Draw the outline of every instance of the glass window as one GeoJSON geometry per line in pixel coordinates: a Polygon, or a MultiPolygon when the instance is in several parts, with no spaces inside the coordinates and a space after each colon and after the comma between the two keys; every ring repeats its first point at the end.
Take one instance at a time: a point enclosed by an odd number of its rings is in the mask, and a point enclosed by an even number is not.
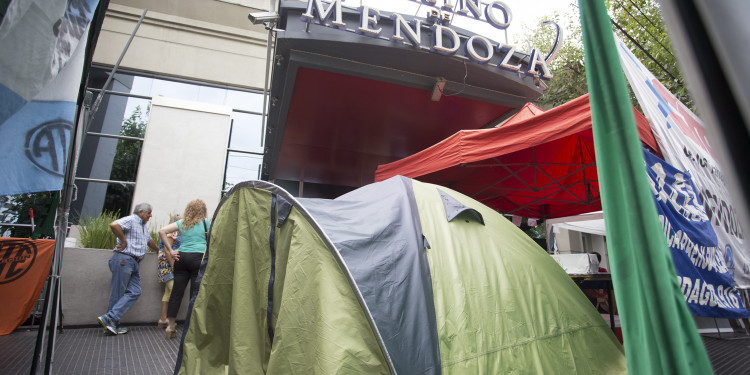
{"type": "Polygon", "coordinates": [[[255,180],[260,178],[260,172],[263,156],[233,152],[228,152],[227,166],[225,176],[225,190],[227,190],[238,183],[249,180],[255,180]]]}
{"type": "Polygon", "coordinates": [[[145,127],[148,122],[150,105],[150,100],[111,94],[105,94],[92,121],[88,126],[88,132],[116,135],[124,135],[138,137],[142,137],[145,131],[145,127]],[[138,124],[139,132],[133,132],[133,129],[124,129],[129,125],[133,125],[138,124]]]}
{"type": "Polygon", "coordinates": [[[131,213],[131,207],[135,185],[113,184],[107,184],[105,198],[102,210],[120,214],[116,216],[124,216],[131,213]]]}
{"type": "Polygon", "coordinates": [[[200,86],[157,79],[155,79],[153,83],[150,95],[153,97],[158,96],[194,101],[198,101],[199,96],[200,86]]]}
{"type": "Polygon", "coordinates": [[[105,70],[97,68],[92,68],[89,72],[88,83],[88,87],[94,89],[101,89],[107,79],[109,72],[105,70]]]}
{"type": "Polygon", "coordinates": [[[71,212],[72,220],[76,222],[82,217],[97,217],[104,211],[118,213],[118,216],[124,216],[131,213],[131,204],[135,187],[134,185],[115,184],[93,181],[84,181],[80,180],[76,182],[78,199],[72,203],[71,212]]]}
{"type": "MultiPolygon", "coordinates": [[[[123,93],[131,93],[141,95],[148,95],[144,92],[143,83],[138,84],[134,81],[135,77],[132,75],[124,73],[116,73],[107,90],[115,91],[123,93]]],[[[109,70],[91,68],[89,78],[88,87],[94,89],[102,89],[109,76],[109,70]]]]}
{"type": "MultiPolygon", "coordinates": [[[[142,144],[142,141],[111,138],[95,135],[86,135],[83,143],[77,169],[77,178],[135,182],[142,144]]],[[[121,95],[106,94],[103,99],[89,128],[89,132],[142,138],[145,134],[145,129],[148,122],[150,103],[148,99],[134,98],[121,95]]],[[[72,210],[77,218],[80,212],[96,218],[103,210],[128,213],[135,185],[129,184],[113,184],[81,180],[76,180],[79,199],[73,203],[72,210]]]]}
{"type": "Polygon", "coordinates": [[[257,93],[232,90],[228,90],[225,104],[235,109],[260,113],[262,113],[263,103],[263,97],[262,93],[257,93]]]}
{"type": "Polygon", "coordinates": [[[207,103],[221,105],[225,105],[225,101],[227,94],[228,89],[224,89],[212,87],[208,87],[204,86],[199,88],[199,91],[197,101],[204,103],[207,103]]]}
{"type": "MultiPolygon", "coordinates": [[[[89,132],[143,138],[149,121],[150,99],[133,97],[129,95],[149,97],[157,96],[229,106],[235,110],[231,115],[232,127],[229,149],[259,153],[263,153],[262,134],[262,112],[263,95],[259,93],[134,75],[130,73],[117,73],[109,89],[119,94],[105,94],[93,120],[89,125],[89,132]],[[258,114],[240,112],[236,110],[253,112],[258,114]]],[[[119,211],[121,215],[129,212],[135,184],[111,183],[100,181],[90,181],[86,179],[135,182],[142,144],[141,140],[125,140],[89,134],[84,140],[77,171],[78,200],[73,203],[72,212],[96,216],[103,210],[119,211]]],[[[228,150],[225,174],[226,189],[245,180],[259,179],[263,156],[228,150]]],[[[90,74],[89,88],[101,88],[108,77],[108,70],[93,67],[90,74]]]]}
{"type": "Polygon", "coordinates": [[[132,94],[146,96],[152,96],[151,93],[153,85],[155,79],[152,78],[135,76],[130,93],[132,94]]]}
{"type": "Polygon", "coordinates": [[[137,137],[143,137],[145,133],[145,128],[149,121],[150,100],[141,98],[127,97],[124,114],[123,113],[122,124],[119,135],[123,135],[137,137]],[[138,125],[137,129],[126,129],[127,126],[133,126],[138,125]]]}
{"type": "Polygon", "coordinates": [[[258,115],[236,112],[232,112],[232,127],[231,138],[229,148],[239,150],[257,152],[263,152],[263,146],[261,141],[262,129],[262,116],[258,115]]]}
{"type": "Polygon", "coordinates": [[[142,141],[118,139],[112,165],[110,176],[106,179],[117,181],[125,181],[134,182],[136,179],[139,159],[142,146],[142,141]]]}

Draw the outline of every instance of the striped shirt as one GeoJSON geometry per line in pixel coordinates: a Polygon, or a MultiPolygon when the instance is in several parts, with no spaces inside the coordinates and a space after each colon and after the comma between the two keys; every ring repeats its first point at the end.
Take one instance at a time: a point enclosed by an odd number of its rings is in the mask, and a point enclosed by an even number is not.
{"type": "MultiPolygon", "coordinates": [[[[141,259],[147,251],[148,247],[148,242],[151,238],[147,226],[138,215],[134,214],[116,220],[116,223],[119,224],[123,231],[128,245],[122,251],[122,253],[131,255],[141,259]]],[[[117,241],[118,245],[120,242],[119,237],[117,241]]]]}

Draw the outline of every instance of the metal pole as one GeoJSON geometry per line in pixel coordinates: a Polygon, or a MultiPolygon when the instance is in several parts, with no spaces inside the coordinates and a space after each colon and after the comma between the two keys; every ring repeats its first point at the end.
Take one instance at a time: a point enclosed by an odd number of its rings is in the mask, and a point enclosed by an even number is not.
{"type": "Polygon", "coordinates": [[[722,338],[720,328],[719,329],[718,324],[716,319],[715,317],[713,318],[717,331],[718,335],[720,339],[722,338]]]}
{"type": "MultiPolygon", "coordinates": [[[[45,297],[42,321],[40,326],[30,372],[31,375],[36,375],[43,353],[45,357],[45,374],[51,374],[51,366],[54,355],[54,348],[55,334],[59,318],[61,289],[59,283],[62,257],[67,231],[69,212],[75,187],[75,179],[80,147],[89,124],[92,120],[104,94],[100,92],[95,102],[91,104],[92,93],[87,92],[84,101],[84,107],[81,111],[72,144],[69,150],[63,187],[61,191],[60,204],[57,211],[55,245],[50,273],[47,286],[47,293],[45,297]],[[50,329],[46,354],[42,349],[48,324],[50,324],[50,320],[54,323],[50,329]],[[54,291],[54,301],[49,301],[54,291]]],[[[145,8],[129,39],[107,80],[103,89],[109,85],[147,12],[145,8]]]]}
{"type": "Polygon", "coordinates": [[[265,137],[267,122],[267,108],[268,96],[270,95],[269,88],[270,71],[272,63],[271,58],[273,29],[275,26],[275,22],[269,22],[266,27],[268,30],[267,47],[266,70],[265,75],[264,92],[262,114],[261,144],[261,147],[265,147],[265,137]]]}
{"type": "Polygon", "coordinates": [[[48,313],[49,301],[51,293],[51,280],[53,276],[54,266],[51,266],[44,295],[44,305],[42,310],[35,347],[30,372],[31,375],[36,375],[38,366],[41,360],[41,356],[42,356],[44,339],[46,335],[46,331],[48,320],[48,313]]]}
{"type": "Polygon", "coordinates": [[[25,227],[32,228],[32,233],[33,231],[33,224],[27,224],[9,223],[0,223],[0,225],[4,226],[21,227],[25,227]]]}
{"type": "Polygon", "coordinates": [[[102,88],[102,92],[100,92],[91,108],[89,117],[87,123],[88,125],[92,122],[95,115],[99,106],[104,95],[103,91],[107,89],[113,78],[124,56],[130,45],[148,10],[149,9],[145,8],[142,14],[129,38],[118,59],[109,75],[107,80],[102,88]]]}
{"type": "Polygon", "coordinates": [[[31,222],[31,236],[33,239],[33,233],[35,229],[34,216],[33,212],[33,208],[30,208],[29,211],[31,222]]]}
{"type": "Polygon", "coordinates": [[[226,183],[227,177],[227,173],[229,158],[229,148],[231,145],[233,126],[233,124],[234,120],[230,120],[230,130],[228,139],[227,150],[225,158],[225,165],[223,179],[221,187],[220,200],[224,197],[226,190],[227,192],[226,183]]]}
{"type": "Polygon", "coordinates": [[[67,233],[68,215],[74,189],[74,178],[77,165],[77,157],[83,135],[83,128],[85,124],[87,111],[91,102],[91,94],[87,93],[83,103],[84,107],[79,114],[78,124],[67,158],[65,178],[60,197],[61,204],[57,208],[55,244],[52,263],[46,289],[43,312],[40,324],[30,374],[35,375],[44,354],[45,360],[45,374],[51,374],[51,362],[54,351],[54,338],[60,307],[60,290],[59,286],[62,254],[67,233]],[[51,320],[53,323],[50,328],[47,351],[44,350],[44,343],[48,326],[51,320]]]}
{"type": "Polygon", "coordinates": [[[76,177],[75,180],[78,181],[92,182],[105,183],[114,183],[119,184],[123,186],[130,185],[135,185],[136,183],[137,182],[124,181],[112,180],[98,179],[86,178],[76,177]]]}
{"type": "MultiPolygon", "coordinates": [[[[55,278],[52,303],[51,302],[50,327],[49,337],[47,344],[44,374],[51,374],[52,368],[52,364],[54,357],[54,346],[59,320],[61,305],[61,260],[63,251],[59,251],[59,256],[55,255],[58,259],[55,266],[54,272],[55,278]]],[[[64,241],[62,241],[63,245],[64,248],[64,241]]],[[[56,248],[58,241],[56,241],[56,248]]]]}

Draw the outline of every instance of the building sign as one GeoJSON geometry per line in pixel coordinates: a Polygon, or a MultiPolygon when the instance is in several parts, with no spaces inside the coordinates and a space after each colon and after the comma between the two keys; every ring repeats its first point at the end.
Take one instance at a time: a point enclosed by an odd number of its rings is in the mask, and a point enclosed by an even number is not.
{"type": "MultiPolygon", "coordinates": [[[[463,36],[450,27],[453,17],[468,17],[484,22],[500,30],[506,29],[512,21],[512,13],[509,7],[501,1],[492,1],[483,8],[479,0],[443,0],[439,2],[435,0],[421,0],[428,8],[426,18],[410,17],[395,12],[390,15],[393,25],[392,34],[387,38],[383,36],[383,27],[379,25],[381,13],[378,9],[368,6],[358,7],[359,21],[356,26],[346,24],[343,19],[341,0],[335,0],[329,3],[318,0],[308,0],[307,7],[301,18],[305,22],[357,33],[369,37],[389,40],[396,43],[402,43],[418,49],[425,49],[435,53],[451,56],[461,54],[476,64],[488,64],[495,57],[497,68],[547,80],[553,78],[548,66],[549,60],[537,49],[533,49],[526,64],[511,64],[511,59],[516,51],[516,46],[493,42],[485,36],[477,35],[463,36]],[[431,38],[427,38],[427,42],[422,38],[425,28],[429,30],[431,38]]],[[[548,55],[554,56],[555,52],[548,55]]]]}

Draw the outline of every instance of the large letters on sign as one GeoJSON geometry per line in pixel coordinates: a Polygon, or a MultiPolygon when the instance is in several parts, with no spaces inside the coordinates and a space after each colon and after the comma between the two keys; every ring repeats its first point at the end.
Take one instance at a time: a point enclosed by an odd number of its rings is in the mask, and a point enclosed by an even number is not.
{"type": "MultiPolygon", "coordinates": [[[[436,1],[425,1],[421,4],[425,6],[428,17],[424,20],[416,16],[406,16],[394,12],[390,16],[393,20],[393,34],[389,39],[394,42],[406,44],[416,49],[423,49],[444,55],[461,55],[478,64],[488,64],[497,53],[501,62],[495,66],[499,69],[523,73],[529,76],[549,81],[553,77],[548,66],[549,61],[543,57],[541,51],[536,49],[532,50],[526,67],[523,71],[520,64],[512,65],[507,63],[516,51],[515,47],[502,44],[495,44],[486,37],[478,35],[467,36],[461,49],[462,39],[457,32],[449,27],[453,16],[469,17],[484,22],[502,30],[508,28],[513,18],[512,13],[508,6],[501,1],[492,1],[486,4],[483,21],[480,2],[475,0],[464,0],[459,4],[446,0],[440,7],[436,1]],[[422,41],[423,25],[426,21],[432,34],[428,41],[422,41]],[[432,45],[425,47],[425,43],[432,45]]],[[[308,0],[306,10],[301,16],[302,21],[326,27],[355,32],[370,37],[378,38],[383,30],[378,24],[381,14],[380,10],[369,6],[362,6],[358,8],[360,16],[359,26],[354,30],[348,29],[343,17],[341,0],[334,0],[329,3],[319,0],[308,0]]]]}

